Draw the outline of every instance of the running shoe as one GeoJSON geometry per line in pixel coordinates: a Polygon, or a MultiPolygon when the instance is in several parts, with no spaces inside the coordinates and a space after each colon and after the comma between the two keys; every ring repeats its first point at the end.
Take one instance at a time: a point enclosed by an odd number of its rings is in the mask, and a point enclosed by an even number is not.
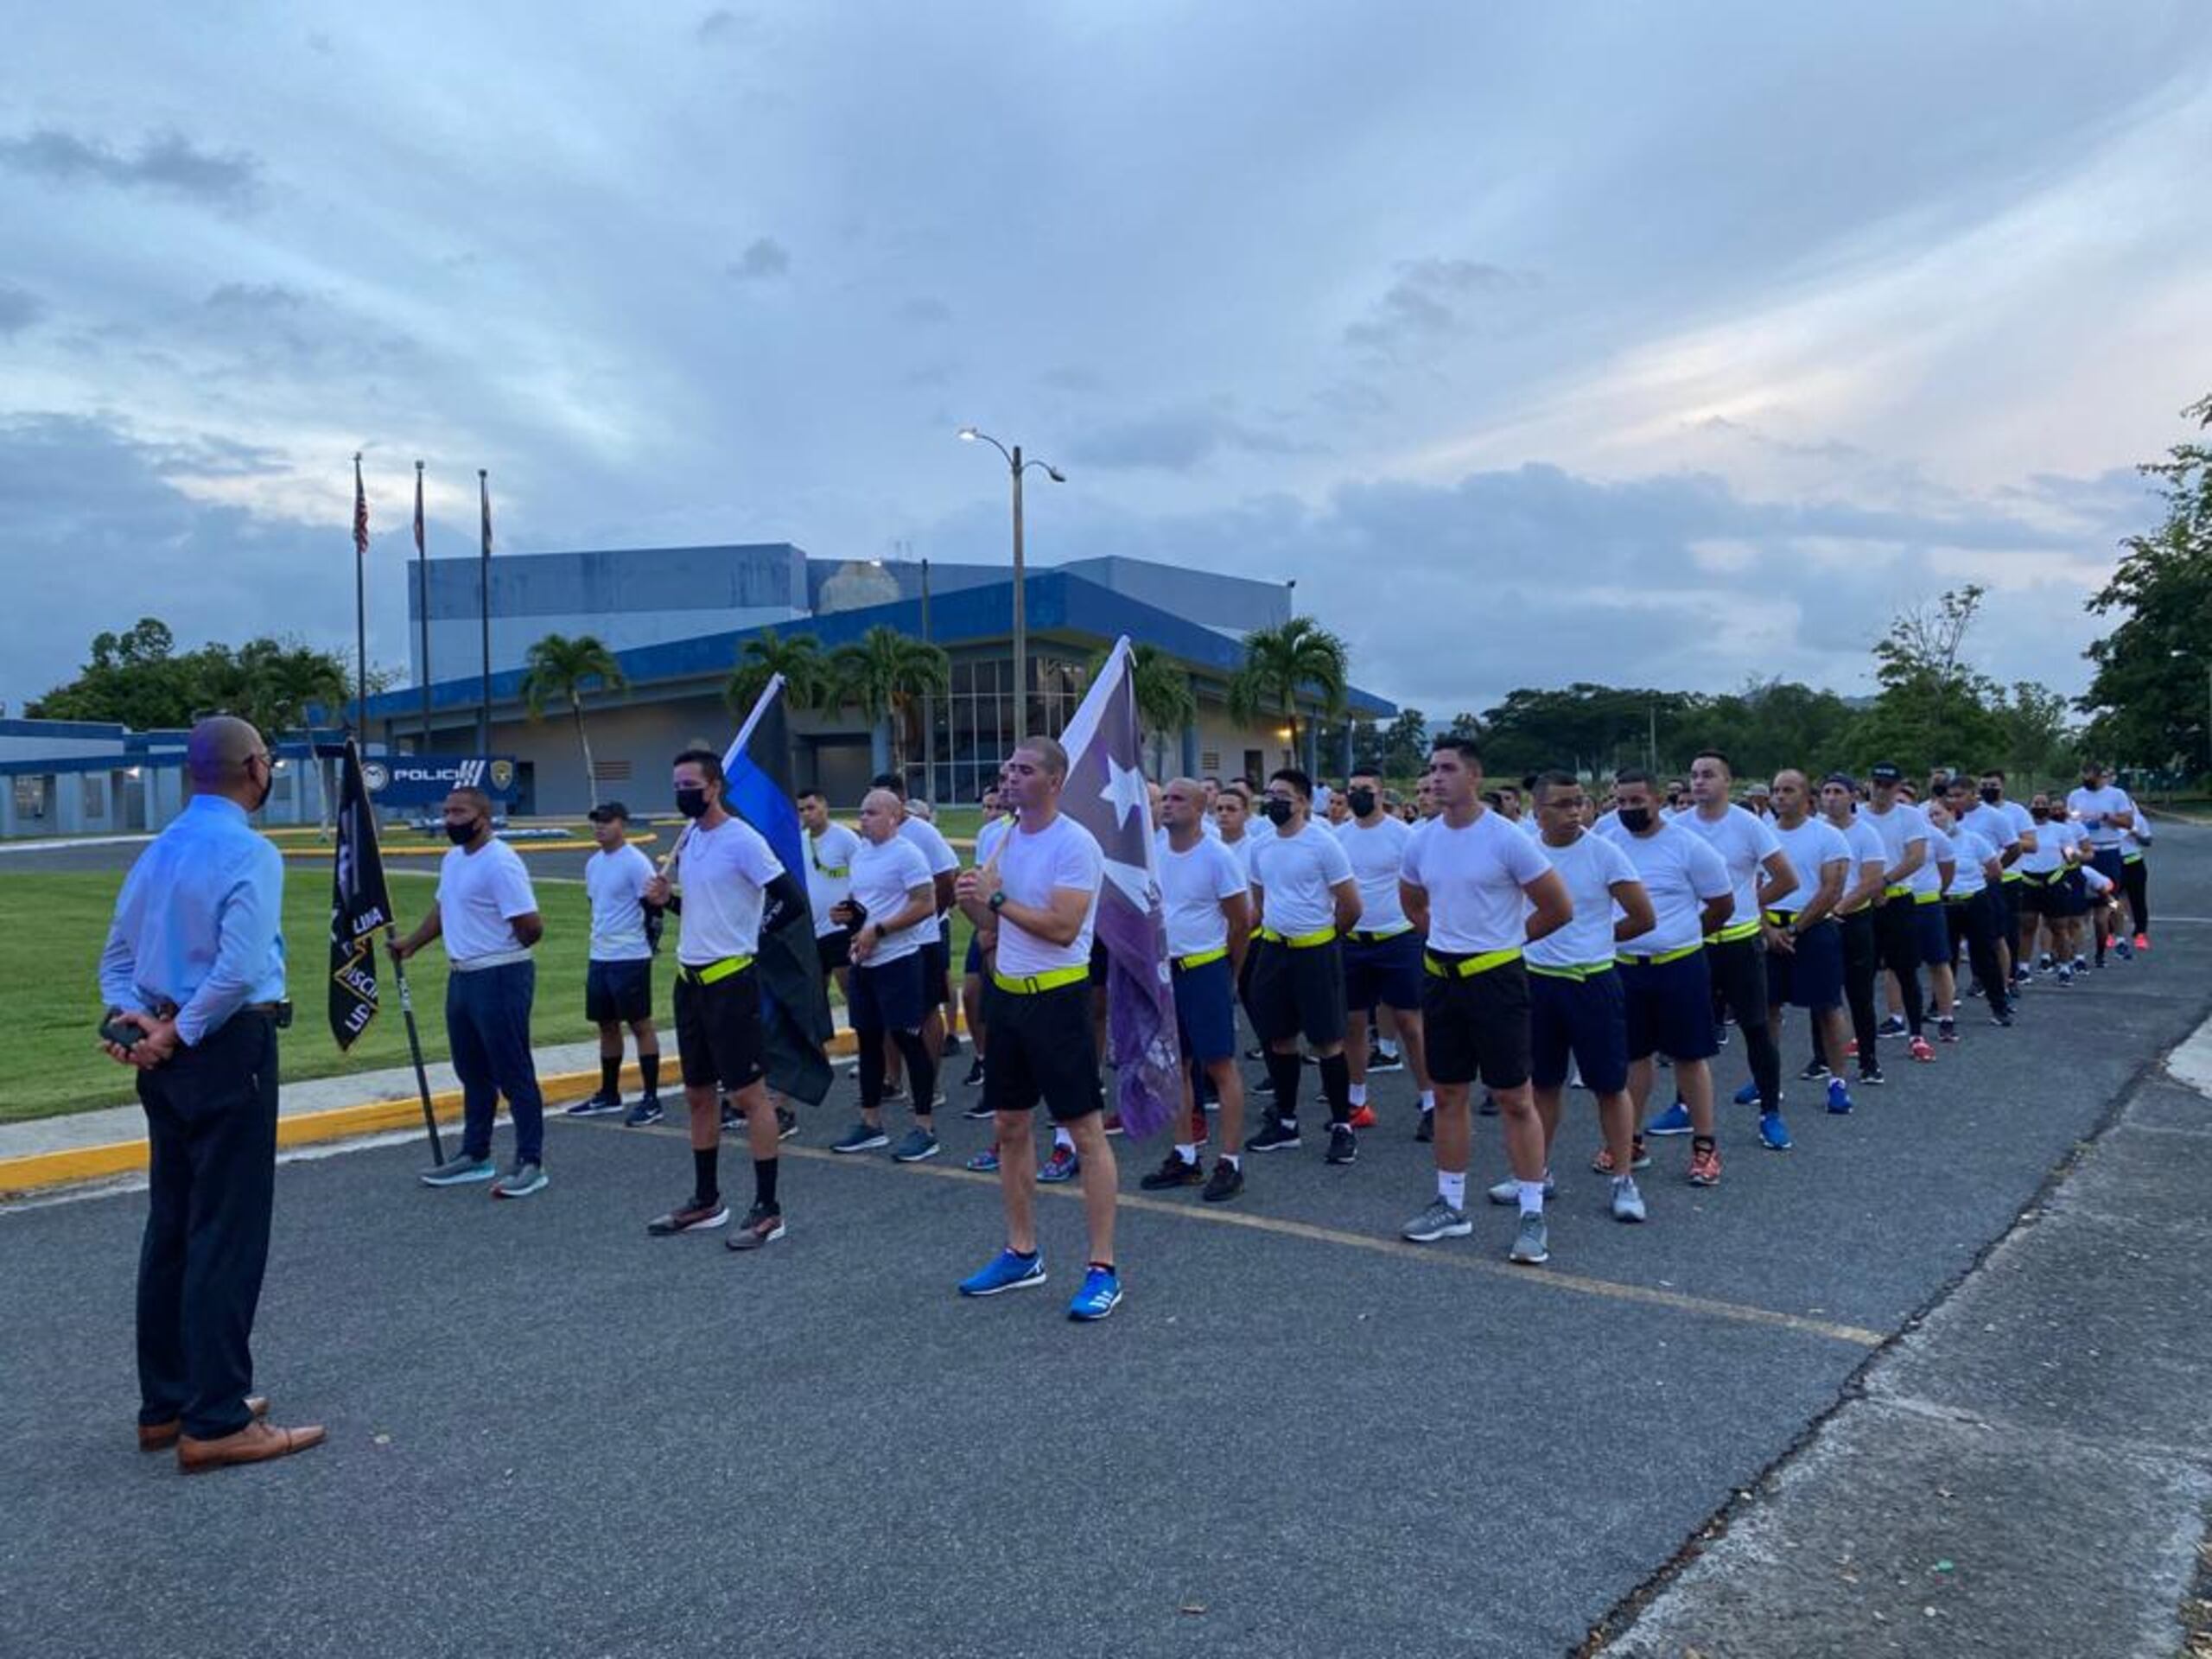
{"type": "Polygon", "coordinates": [[[1541,1211],[1524,1211],[1521,1215],[1515,1239],[1508,1252],[1508,1260],[1520,1265],[1540,1265],[1548,1260],[1548,1231],[1545,1218],[1541,1211]]]}
{"type": "Polygon", "coordinates": [[[2014,1016],[2008,1008],[1993,1012],[1990,1017],[1991,1025],[2003,1028],[2011,1028],[2015,1025],[2014,1016]]]}
{"type": "Polygon", "coordinates": [[[1080,1160],[1072,1147],[1056,1144],[1051,1155],[1037,1173],[1037,1180],[1046,1184],[1064,1184],[1076,1179],[1080,1171],[1080,1160]]]}
{"type": "Polygon", "coordinates": [[[1406,1068],[1402,1053],[1377,1049],[1370,1052],[1366,1069],[1370,1074],[1402,1071],[1406,1068]]]}
{"type": "Polygon", "coordinates": [[[944,1035],[940,1052],[941,1057],[957,1056],[962,1047],[960,1039],[956,1033],[948,1029],[944,1035]]]}
{"type": "Polygon", "coordinates": [[[988,1173],[997,1172],[1000,1166],[999,1154],[996,1147],[984,1148],[967,1160],[963,1167],[972,1172],[988,1173]]]}
{"type": "Polygon", "coordinates": [[[1109,1316],[1123,1297],[1117,1273],[1112,1268],[1093,1265],[1087,1269],[1084,1282],[1068,1308],[1068,1319],[1079,1322],[1096,1322],[1109,1316]]]}
{"type": "Polygon", "coordinates": [[[724,1132],[733,1132],[746,1126],[747,1121],[745,1115],[740,1112],[727,1096],[721,1096],[719,1102],[720,1126],[724,1132]]]}
{"type": "Polygon", "coordinates": [[[1844,1080],[1840,1077],[1830,1078],[1827,1089],[1827,1109],[1832,1115],[1848,1115],[1854,1108],[1844,1080]]]}
{"type": "Polygon", "coordinates": [[[662,1121],[664,1112],[661,1103],[656,1096],[648,1095],[639,1101],[632,1108],[625,1120],[625,1127],[645,1127],[662,1121]]]}
{"type": "Polygon", "coordinates": [[[1716,1186],[1719,1183],[1721,1173],[1721,1162],[1715,1146],[1706,1145],[1694,1147],[1687,1178],[1690,1185],[1704,1187],[1716,1186]]]}
{"type": "Polygon", "coordinates": [[[881,1096],[881,1101],[887,1103],[902,1103],[907,1099],[907,1092],[903,1081],[887,1082],[881,1096]]]}
{"type": "Polygon", "coordinates": [[[1338,1123],[1331,1125],[1325,1161],[1331,1165],[1345,1166],[1356,1162],[1358,1150],[1357,1136],[1348,1124],[1338,1123]]]}
{"type": "Polygon", "coordinates": [[[568,1106],[563,1115],[573,1118],[584,1118],[613,1115],[624,1111],[624,1103],[619,1094],[611,1095],[601,1092],[568,1106]]]}
{"type": "Polygon", "coordinates": [[[2133,946],[2137,952],[2149,952],[2152,947],[2146,933],[2138,931],[2133,937],[2133,946]]]}
{"type": "Polygon", "coordinates": [[[671,1211],[648,1223],[648,1233],[654,1236],[668,1236],[696,1230],[712,1230],[724,1226],[729,1219],[729,1211],[718,1196],[703,1198],[695,1194],[671,1211]]]}
{"type": "MultiPolygon", "coordinates": [[[[1652,1160],[1642,1137],[1638,1135],[1631,1141],[1630,1170],[1645,1170],[1651,1166],[1652,1160]]],[[[1593,1173],[1607,1176],[1618,1176],[1609,1147],[1601,1147],[1593,1157],[1591,1166],[1593,1173]]]]}
{"type": "Polygon", "coordinates": [[[1746,1084],[1738,1089],[1733,1096],[1734,1104],[1741,1105],[1751,1105],[1758,1103],[1760,1096],[1757,1084],[1753,1082],[1746,1084]]]}
{"type": "Polygon", "coordinates": [[[1909,1046],[1909,1053],[1913,1060],[1923,1063],[1932,1063],[1936,1058],[1934,1047],[1928,1043],[1924,1036],[1914,1036],[1909,1046]]]}
{"type": "Polygon", "coordinates": [[[1618,1176],[1612,1179],[1610,1206],[1613,1218],[1623,1223],[1641,1223],[1646,1220],[1646,1206],[1633,1176],[1618,1176]]]}
{"type": "Polygon", "coordinates": [[[1956,1044],[1959,1040],[1955,1016],[1938,1019],[1938,1040],[1947,1044],[1956,1044]]]}
{"type": "Polygon", "coordinates": [[[1040,1251],[1023,1255],[1007,1248],[973,1275],[959,1282],[958,1293],[963,1296],[982,1297],[994,1295],[1010,1289],[1043,1285],[1048,1280],[1040,1251]]]}
{"type": "Polygon", "coordinates": [[[938,1156],[941,1150],[940,1143],[935,1135],[918,1127],[907,1133],[893,1150],[892,1156],[895,1162],[907,1164],[921,1162],[938,1156]]]}
{"type": "Polygon", "coordinates": [[[785,1236],[785,1219],[779,1206],[769,1206],[755,1203],[726,1243],[730,1250],[741,1252],[756,1250],[785,1236]]]}
{"type": "Polygon", "coordinates": [[[1159,1168],[1144,1175],[1140,1181],[1141,1188],[1147,1191],[1162,1191],[1201,1185],[1206,1179],[1202,1166],[1198,1160],[1185,1161],[1180,1154],[1171,1148],[1159,1168]]]}
{"type": "Polygon", "coordinates": [[[1300,1148],[1303,1142],[1297,1127],[1287,1126],[1279,1118],[1270,1115],[1257,1133],[1247,1140],[1243,1150],[1252,1153],[1267,1153],[1300,1148]]]}
{"type": "Polygon", "coordinates": [[[1685,1103],[1677,1100],[1649,1120],[1644,1127],[1643,1134],[1656,1136],[1673,1136],[1691,1134],[1692,1122],[1685,1103]]]}
{"type": "Polygon", "coordinates": [[[980,1097],[963,1111],[962,1115],[966,1121],[976,1122],[991,1120],[995,1115],[994,1109],[980,1097]]]}
{"type": "Polygon", "coordinates": [[[1377,1120],[1371,1105],[1364,1103],[1354,1109],[1349,1122],[1351,1128],[1356,1130],[1373,1128],[1377,1125],[1377,1120]]]}
{"type": "Polygon", "coordinates": [[[1498,1116],[1500,1109],[1494,1096],[1489,1091],[1485,1090],[1478,1107],[1478,1115],[1486,1117],[1498,1116]]]}
{"type": "Polygon", "coordinates": [[[1858,1040],[1855,1036],[1847,1040],[1844,1052],[1846,1058],[1857,1059],[1859,1052],[1858,1040]]]}
{"type": "Polygon", "coordinates": [[[549,1185],[549,1179],[539,1163],[518,1161],[508,1173],[491,1184],[490,1193],[495,1198],[523,1198],[542,1191],[549,1185]]]}
{"type": "MultiPolygon", "coordinates": [[[[1503,1205],[1518,1204],[1518,1183],[1516,1178],[1508,1176],[1487,1189],[1488,1200],[1494,1205],[1503,1205]]],[[[1557,1188],[1550,1171],[1547,1168],[1543,1179],[1543,1196],[1548,1201],[1557,1197],[1557,1188]]]]}
{"type": "Polygon", "coordinates": [[[1906,1035],[1909,1029],[1908,1022],[1903,1015],[1892,1014],[1884,1020],[1878,1028],[1878,1037],[1892,1038],[1906,1035]]]}
{"type": "Polygon", "coordinates": [[[980,1087],[984,1080],[985,1067],[983,1058],[979,1055],[973,1062],[964,1079],[964,1086],[974,1088],[980,1087]]]}
{"type": "Polygon", "coordinates": [[[1126,1133],[1118,1112],[1109,1111],[1103,1115],[1103,1124],[1104,1133],[1109,1136],[1120,1136],[1126,1133]]]}
{"type": "Polygon", "coordinates": [[[1827,1079],[1831,1075],[1830,1068],[1819,1058],[1809,1060],[1799,1075],[1801,1082],[1820,1082],[1827,1079]]]}
{"type": "Polygon", "coordinates": [[[836,1154],[855,1154],[889,1146],[890,1142],[887,1130],[881,1125],[871,1126],[863,1122],[856,1123],[832,1143],[830,1149],[836,1154]]]}
{"type": "Polygon", "coordinates": [[[1430,1243],[1446,1237],[1465,1236],[1471,1233],[1471,1224],[1464,1211],[1452,1206],[1440,1195],[1402,1229],[1402,1236],[1411,1242],[1430,1243]]]}
{"type": "Polygon", "coordinates": [[[1434,1114],[1433,1109],[1420,1112],[1414,1138],[1417,1143],[1433,1144],[1434,1135],[1434,1114]]]}
{"type": "Polygon", "coordinates": [[[1780,1113],[1765,1113],[1760,1116],[1758,1132],[1762,1145],[1767,1149],[1778,1152],[1790,1150],[1794,1143],[1780,1113]]]}
{"type": "Polygon", "coordinates": [[[1884,1086],[1886,1082],[1885,1075],[1878,1065],[1861,1067],[1858,1079],[1859,1084],[1866,1086],[1884,1086]]]}
{"type": "Polygon", "coordinates": [[[499,1172],[489,1156],[479,1159],[458,1153],[445,1162],[422,1172],[418,1178],[424,1185],[443,1187],[492,1181],[499,1172]]]}
{"type": "Polygon", "coordinates": [[[779,1141],[786,1141],[796,1135],[798,1130],[798,1123],[795,1109],[786,1106],[778,1105],[774,1109],[779,1129],[779,1141]]]}
{"type": "Polygon", "coordinates": [[[1205,1202],[1223,1202],[1236,1197],[1243,1191],[1244,1183],[1240,1166],[1230,1163],[1225,1159],[1217,1159],[1200,1195],[1205,1202]]]}

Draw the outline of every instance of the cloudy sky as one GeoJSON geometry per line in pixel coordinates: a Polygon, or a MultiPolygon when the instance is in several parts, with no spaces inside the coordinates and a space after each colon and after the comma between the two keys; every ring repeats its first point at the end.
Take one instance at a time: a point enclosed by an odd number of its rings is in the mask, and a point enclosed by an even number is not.
{"type": "Polygon", "coordinates": [[[1071,481],[1030,498],[1033,559],[1119,551],[1281,580],[1352,643],[1359,682],[1438,715],[1575,677],[1719,690],[1777,674],[1864,691],[1869,645],[1896,610],[1971,579],[1994,589],[1976,652],[1989,672],[2080,689],[2082,610],[2122,534],[2157,522],[2131,467],[2185,435],[2177,411],[2212,388],[2211,36],[2190,4],[1701,5],[1166,3],[589,8],[552,0],[467,6],[179,8],[85,0],[15,23],[0,139],[0,696],[11,708],[73,673],[93,632],[159,614],[186,644],[269,632],[351,645],[350,456],[365,452],[373,519],[371,658],[404,663],[412,461],[429,461],[433,556],[474,552],[475,468],[490,469],[501,550],[776,539],[829,556],[1005,557],[1004,467],[952,435],[969,420],[1062,466],[1071,481]]]}

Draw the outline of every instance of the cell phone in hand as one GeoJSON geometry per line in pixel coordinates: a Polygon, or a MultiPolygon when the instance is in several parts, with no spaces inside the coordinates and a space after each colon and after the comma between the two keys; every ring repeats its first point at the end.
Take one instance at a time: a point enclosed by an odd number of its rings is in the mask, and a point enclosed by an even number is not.
{"type": "Polygon", "coordinates": [[[128,1050],[147,1036],[146,1027],[135,1020],[121,1014],[105,1019],[98,1029],[100,1036],[105,1041],[128,1050]]]}

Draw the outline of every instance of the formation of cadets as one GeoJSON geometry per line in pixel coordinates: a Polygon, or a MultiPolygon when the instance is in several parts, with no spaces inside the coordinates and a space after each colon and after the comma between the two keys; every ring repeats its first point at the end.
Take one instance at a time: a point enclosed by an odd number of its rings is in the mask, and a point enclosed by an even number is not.
{"type": "MultiPolygon", "coordinates": [[[[2009,1028],[2030,985],[2056,987],[2150,948],[2145,818],[2095,766],[2070,792],[2014,802],[2001,771],[1909,781],[1896,766],[1740,785],[1726,754],[1705,751],[1679,779],[1624,769],[1602,791],[1561,770],[1493,785],[1472,741],[1442,736],[1409,799],[1362,771],[1332,791],[1289,766],[1258,783],[1173,778],[1152,784],[1150,806],[1183,1071],[1171,1146],[1140,1185],[1223,1205],[1246,1198],[1249,1159],[1301,1152],[1345,1169],[1381,1123],[1369,1087],[1378,1071],[1409,1072],[1419,1106],[1405,1130],[1433,1149],[1435,1193],[1399,1231],[1422,1244],[1470,1235],[1474,1118],[1497,1117],[1505,1172],[1482,1196],[1514,1214],[1508,1258],[1544,1262],[1569,1089],[1595,1101],[1594,1169],[1613,1219],[1646,1222],[1658,1140],[1686,1140],[1678,1177],[1701,1189],[1723,1181],[1722,1131],[1711,1061],[1729,1041],[1741,1042],[1751,1078],[1733,1096],[1746,1144],[1783,1154],[1794,1145],[1783,1109],[1790,1009],[1804,1011],[1802,1082],[1837,1116],[1886,1078],[1882,1054],[1929,1065],[1961,1037],[1962,1001],[2009,1028]],[[1243,1060],[1260,1063],[1252,1122],[1243,1060]]],[[[778,1153],[798,1118],[767,1090],[758,956],[763,917],[785,903],[810,906],[823,973],[843,997],[857,1050],[857,1118],[830,1150],[918,1163],[935,1157],[957,1007],[972,1045],[970,1117],[992,1122],[995,1138],[968,1166],[999,1177],[1004,1246],[957,1288],[979,1298],[1047,1281],[1033,1214],[1036,1183],[1080,1183],[1088,1245],[1070,1317],[1104,1319],[1123,1294],[1115,1252],[1117,1124],[1102,1086],[1107,973],[1093,931],[1105,866],[1097,841],[1060,809],[1069,758],[1040,737],[1007,760],[967,867],[894,776],[879,778],[849,828],[817,791],[799,799],[809,862],[803,896],[762,836],[726,808],[719,758],[697,749],[677,757],[672,782],[687,829],[674,872],[661,874],[627,842],[624,807],[597,809],[587,1011],[601,1033],[602,1086],[573,1114],[661,1117],[651,970],[663,912],[676,914],[674,1012],[692,1159],[691,1190],[648,1228],[658,1236],[729,1230],[730,1249],[754,1251],[785,1236],[778,1153]],[[719,1167],[723,1130],[742,1129],[753,1166],[752,1203],[734,1219],[719,1167]],[[645,1082],[635,1103],[619,1092],[626,1026],[645,1082]],[[957,988],[950,954],[956,908],[972,926],[957,988]],[[1031,1118],[1041,1103],[1055,1135],[1040,1162],[1031,1118]]],[[[542,1112],[526,1048],[528,986],[517,974],[539,926],[522,861],[489,834],[487,802],[457,791],[435,907],[404,950],[442,936],[454,963],[448,1016],[467,1107],[461,1149],[421,1179],[522,1198],[543,1189],[542,1112]],[[513,1109],[518,1154],[505,1174],[491,1160],[497,1096],[513,1109]]]]}

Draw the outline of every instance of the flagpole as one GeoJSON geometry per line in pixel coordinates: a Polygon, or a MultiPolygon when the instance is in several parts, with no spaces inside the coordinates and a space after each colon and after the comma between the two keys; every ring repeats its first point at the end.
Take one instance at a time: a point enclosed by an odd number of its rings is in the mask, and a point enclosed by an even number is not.
{"type": "MultiPolygon", "coordinates": [[[[738,760],[744,753],[751,737],[775,697],[781,692],[786,678],[779,671],[772,675],[724,755],[722,763],[725,775],[735,767],[738,760]]],[[[659,865],[661,874],[667,876],[675,869],[696,823],[687,819],[669,852],[662,856],[659,865]]]]}
{"type": "Polygon", "coordinates": [[[492,553],[492,524],[488,497],[488,476],[486,469],[479,468],[481,514],[481,553],[480,563],[480,603],[481,642],[480,697],[479,753],[487,757],[491,750],[491,626],[489,609],[490,563],[492,553]]]}
{"type": "Polygon", "coordinates": [[[357,646],[357,697],[355,728],[365,750],[368,737],[365,718],[365,573],[367,537],[367,512],[361,472],[361,454],[358,451],[354,457],[357,493],[354,531],[356,551],[357,646]]]}
{"type": "Polygon", "coordinates": [[[388,955],[392,964],[426,1128],[434,1157],[434,1166],[445,1163],[441,1135],[436,1122],[410,986],[403,958],[392,950],[398,938],[396,922],[387,923],[385,931],[388,955]]]}
{"type": "Polygon", "coordinates": [[[422,753],[428,753],[431,742],[431,698],[429,597],[423,505],[423,461],[416,461],[416,494],[414,528],[416,544],[420,615],[419,630],[421,650],[421,694],[423,721],[422,753]]]}

